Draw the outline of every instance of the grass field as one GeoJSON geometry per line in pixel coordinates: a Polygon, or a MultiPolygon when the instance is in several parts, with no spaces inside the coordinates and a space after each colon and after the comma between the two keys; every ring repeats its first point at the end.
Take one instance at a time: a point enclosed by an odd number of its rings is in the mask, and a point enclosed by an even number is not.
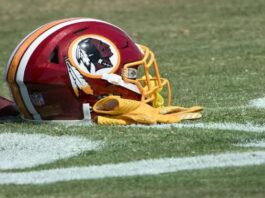
{"type": "MultiPolygon", "coordinates": [[[[265,109],[250,108],[248,104],[250,100],[265,97],[265,36],[265,1],[261,0],[252,1],[248,0],[224,0],[220,1],[202,0],[115,0],[111,1],[81,0],[72,1],[68,0],[56,1],[41,0],[37,1],[29,0],[1,0],[0,5],[0,75],[0,95],[10,97],[4,79],[5,65],[12,51],[21,39],[35,28],[50,21],[62,18],[81,16],[106,20],[126,30],[136,42],[149,46],[156,53],[162,75],[170,80],[173,94],[173,104],[184,106],[200,105],[204,107],[203,119],[192,122],[184,122],[184,124],[209,123],[237,123],[246,126],[245,130],[202,128],[193,127],[189,128],[184,127],[150,128],[106,126],[71,126],[23,123],[25,122],[0,124],[0,133],[10,132],[36,134],[40,133],[55,136],[71,135],[93,140],[99,140],[104,141],[104,145],[100,150],[84,152],[80,155],[55,161],[50,163],[17,170],[0,170],[0,173],[37,171],[61,168],[108,164],[158,158],[198,156],[210,154],[231,153],[253,151],[264,151],[264,148],[246,147],[239,147],[234,145],[265,140],[265,109]],[[244,124],[252,124],[261,128],[261,132],[253,132],[244,124]]],[[[0,185],[0,197],[109,197],[265,197],[265,164],[253,166],[231,167],[184,171],[154,175],[66,181],[39,185],[23,185],[7,184],[0,185]]]]}

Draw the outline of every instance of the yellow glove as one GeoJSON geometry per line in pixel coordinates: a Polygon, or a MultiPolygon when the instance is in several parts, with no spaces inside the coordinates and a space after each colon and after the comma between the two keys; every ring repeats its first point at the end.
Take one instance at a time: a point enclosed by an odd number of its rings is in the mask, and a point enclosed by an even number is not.
{"type": "Polygon", "coordinates": [[[93,106],[93,110],[100,114],[104,114],[107,116],[98,116],[97,121],[98,124],[116,124],[121,125],[137,123],[146,124],[169,123],[174,123],[179,122],[186,119],[196,119],[201,117],[201,113],[198,113],[203,109],[197,106],[190,108],[176,107],[178,106],[165,107],[155,108],[143,102],[133,100],[123,99],[118,96],[109,96],[100,100],[93,106]]]}

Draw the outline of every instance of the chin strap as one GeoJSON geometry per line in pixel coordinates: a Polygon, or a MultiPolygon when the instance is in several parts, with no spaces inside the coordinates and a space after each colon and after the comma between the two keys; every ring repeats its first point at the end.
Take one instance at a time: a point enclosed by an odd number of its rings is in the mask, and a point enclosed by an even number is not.
{"type": "Polygon", "coordinates": [[[93,110],[99,114],[101,114],[97,118],[97,123],[107,125],[115,125],[138,124],[147,124],[170,123],[176,123],[182,120],[188,120],[197,119],[202,117],[201,112],[203,107],[196,106],[189,108],[174,106],[162,107],[156,108],[143,102],[133,100],[123,99],[118,96],[109,96],[100,100],[93,106],[93,110]]]}
{"type": "Polygon", "coordinates": [[[0,96],[0,120],[4,120],[8,118],[9,117],[14,116],[18,116],[19,114],[19,113],[18,109],[14,103],[14,102],[11,101],[7,99],[0,96]]]}

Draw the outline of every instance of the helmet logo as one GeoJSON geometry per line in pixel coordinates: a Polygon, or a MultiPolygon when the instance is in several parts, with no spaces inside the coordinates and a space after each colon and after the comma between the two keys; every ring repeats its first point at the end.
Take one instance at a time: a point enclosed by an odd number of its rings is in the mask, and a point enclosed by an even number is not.
{"type": "Polygon", "coordinates": [[[110,73],[114,73],[117,68],[119,64],[120,58],[119,52],[114,44],[108,39],[98,35],[85,35],[78,38],[72,42],[69,48],[68,54],[71,64],[77,68],[82,75],[89,77],[96,78],[100,78],[103,74],[110,73]]]}
{"type": "Polygon", "coordinates": [[[112,62],[111,64],[110,58],[113,54],[110,49],[109,45],[99,40],[90,38],[88,38],[79,42],[77,47],[76,58],[79,64],[83,64],[87,69],[89,73],[94,73],[101,69],[105,68],[109,68],[113,67],[112,62]]]}

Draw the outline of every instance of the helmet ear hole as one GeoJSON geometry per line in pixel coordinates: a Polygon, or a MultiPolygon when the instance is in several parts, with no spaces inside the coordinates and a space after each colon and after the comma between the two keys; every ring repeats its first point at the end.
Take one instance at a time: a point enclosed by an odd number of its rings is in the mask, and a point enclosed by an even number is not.
{"type": "Polygon", "coordinates": [[[57,46],[52,52],[50,55],[49,62],[57,64],[59,64],[59,58],[58,54],[59,50],[57,46]]]}

